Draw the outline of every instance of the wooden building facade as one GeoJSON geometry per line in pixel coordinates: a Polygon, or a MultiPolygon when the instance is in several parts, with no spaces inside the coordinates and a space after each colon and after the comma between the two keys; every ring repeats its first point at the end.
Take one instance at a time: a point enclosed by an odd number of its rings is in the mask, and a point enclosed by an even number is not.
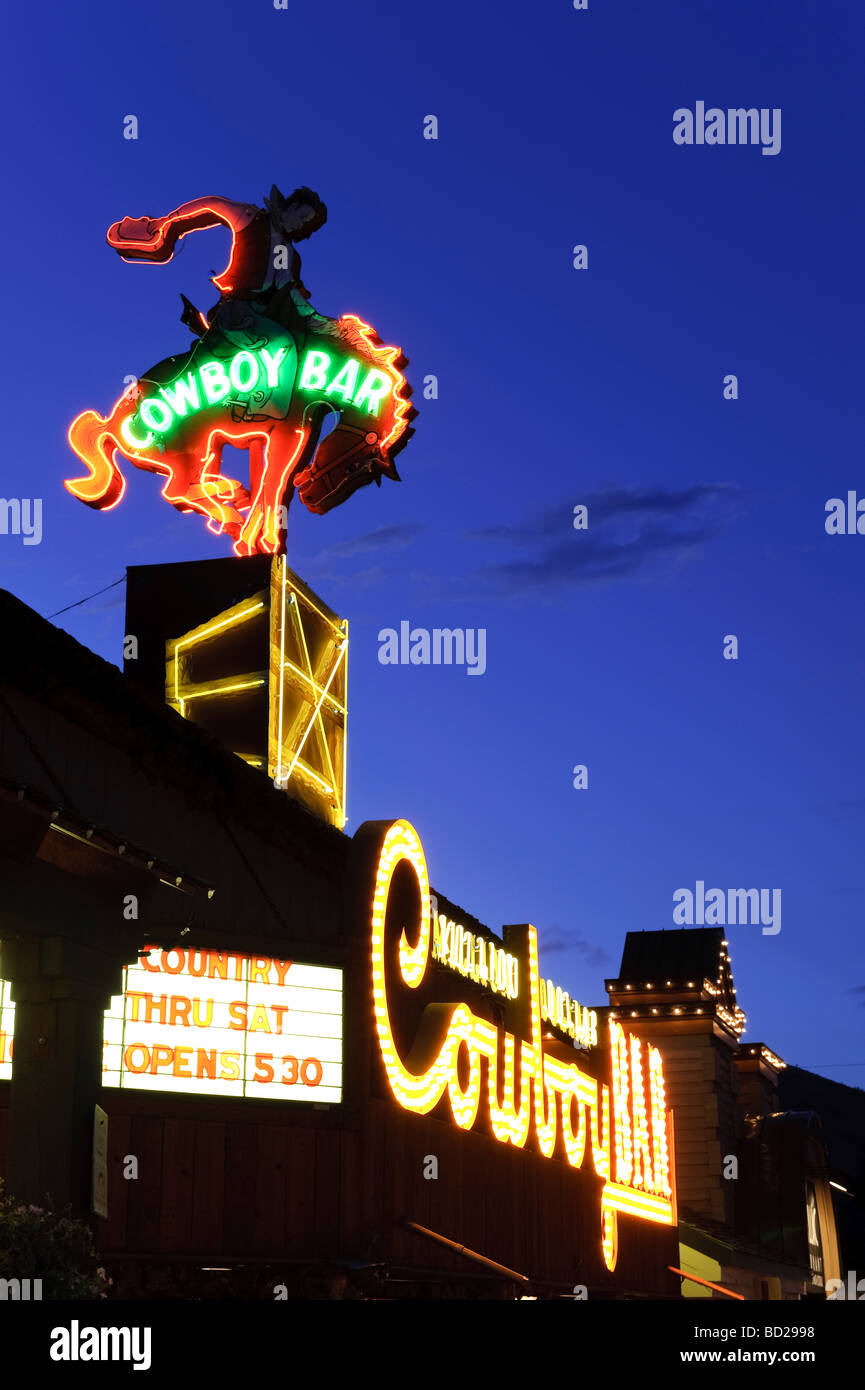
{"type": "MultiPolygon", "coordinates": [[[[676,1226],[618,1211],[618,1254],[612,1270],[602,1252],[601,1205],[605,1182],[588,1157],[576,1168],[565,1159],[560,1133],[553,1156],[495,1138],[482,1096],[477,1122],[461,1129],[443,1098],[429,1114],[412,1113],[394,1100],[376,1030],[370,960],[370,893],[385,822],[368,825],[349,838],[168,705],[154,686],[164,632],[148,644],[144,603],[136,610],[142,678],[120,673],[8,595],[0,592],[4,644],[0,670],[0,977],[10,982],[15,1005],[15,1051],[10,1080],[0,1082],[0,1167],[11,1192],[28,1202],[50,1196],[84,1214],[91,1204],[94,1106],[108,1113],[108,1216],[93,1216],[97,1245],[121,1296],[272,1296],[279,1285],[292,1297],[566,1294],[581,1285],[593,1297],[678,1297],[676,1226]],[[309,963],[343,972],[342,1093],[338,1102],[290,1101],[124,1089],[102,1085],[102,1030],[105,1009],[122,990],[122,972],[146,948],[223,952],[309,963]]],[[[437,965],[426,979],[426,1001],[468,999],[479,1021],[510,1027],[508,1009],[488,990],[437,965]]],[[[608,1085],[612,1062],[606,1034],[590,1051],[577,1053],[564,1031],[547,1027],[549,1056],[578,1058],[588,1078],[608,1085]]],[[[211,610],[240,600],[260,578],[233,559],[232,579],[211,610]]],[[[167,621],[181,632],[203,617],[180,593],[167,621]]],[[[394,1008],[395,1028],[411,1031],[420,1003],[412,997],[394,1008]]],[[[501,939],[442,897],[440,903],[490,943],[501,939]]]]}

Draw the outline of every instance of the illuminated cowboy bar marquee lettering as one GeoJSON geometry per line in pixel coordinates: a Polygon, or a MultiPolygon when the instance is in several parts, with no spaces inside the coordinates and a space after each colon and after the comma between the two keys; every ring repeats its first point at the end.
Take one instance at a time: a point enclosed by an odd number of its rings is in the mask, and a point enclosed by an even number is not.
{"type": "MultiPolygon", "coordinates": [[[[215,360],[202,361],[195,370],[178,376],[173,382],[141,400],[136,411],[122,420],[119,427],[123,441],[135,449],[149,448],[156,438],[168,438],[179,423],[222,402],[248,397],[258,389],[273,391],[285,386],[285,378],[296,372],[296,351],[292,342],[271,349],[240,350],[226,363],[215,360]]],[[[309,349],[304,355],[297,389],[306,392],[320,391],[325,399],[337,398],[372,415],[378,414],[383,400],[391,391],[391,380],[375,366],[368,370],[355,358],[349,357],[328,377],[333,362],[329,354],[309,349]]]]}
{"type": "Polygon", "coordinates": [[[401,1107],[420,1115],[429,1114],[446,1096],[453,1121],[466,1132],[476,1126],[483,1092],[492,1134],[500,1142],[523,1148],[530,1142],[546,1159],[562,1153],[571,1168],[582,1168],[588,1148],[594,1172],[604,1179],[600,1219],[603,1260],[610,1271],[616,1267],[618,1244],[617,1217],[619,1212],[665,1225],[676,1225],[671,1118],[666,1107],[662,1059],[659,1051],[610,1020],[611,1085],[603,1084],[543,1046],[536,931],[526,926],[528,1037],[519,1038],[474,1013],[465,1001],[453,1004],[444,1038],[433,1050],[423,1071],[408,1066],[396,1042],[391,1017],[395,989],[416,990],[425,979],[438,925],[442,952],[445,933],[433,914],[425,854],[412,825],[400,819],[384,832],[374,880],[371,929],[372,990],[375,1028],[390,1091],[401,1107]],[[386,923],[394,874],[404,862],[412,869],[421,897],[416,941],[401,928],[396,955],[398,979],[387,968],[386,923]]]}
{"type": "Polygon", "coordinates": [[[581,1006],[576,1000],[572,1000],[567,992],[554,985],[553,981],[541,979],[539,983],[541,1018],[568,1034],[580,1048],[588,1049],[598,1044],[598,1022],[596,1012],[581,1006]]]}
{"type": "MultiPolygon", "coordinates": [[[[439,911],[437,898],[431,894],[432,932],[432,959],[498,994],[511,1000],[519,998],[519,962],[514,956],[487,938],[473,933],[439,911]]],[[[596,1045],[598,1040],[596,1012],[582,1007],[551,980],[540,979],[539,986],[541,1019],[570,1036],[579,1048],[588,1049],[596,1045]]]]}
{"type": "Polygon", "coordinates": [[[485,938],[474,934],[439,911],[436,896],[430,895],[433,933],[432,958],[437,962],[509,999],[517,999],[519,990],[518,962],[515,957],[485,938]]]}

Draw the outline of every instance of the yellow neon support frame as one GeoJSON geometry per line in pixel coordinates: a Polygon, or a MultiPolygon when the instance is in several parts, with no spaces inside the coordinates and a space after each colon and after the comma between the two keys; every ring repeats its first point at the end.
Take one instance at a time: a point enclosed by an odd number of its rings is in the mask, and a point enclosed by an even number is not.
{"type": "Polygon", "coordinates": [[[173,644],[169,644],[173,657],[174,688],[172,701],[185,718],[185,706],[191,696],[181,696],[181,688],[179,674],[179,657],[182,650],[188,649],[211,636],[215,633],[242,622],[265,608],[264,599],[253,601],[249,607],[233,610],[218,621],[206,624],[186,634],[173,644]]]}
{"type": "Polygon", "coordinates": [[[272,604],[278,602],[279,621],[277,630],[272,629],[272,641],[279,645],[271,692],[276,704],[276,723],[270,757],[276,785],[285,788],[296,776],[313,783],[330,801],[334,823],[341,829],[346,822],[347,742],[347,669],[348,623],[330,617],[314,602],[306,591],[291,584],[285,557],[276,557],[272,581],[272,604]],[[314,702],[311,709],[286,736],[285,719],[286,692],[285,671],[289,671],[307,687],[314,702]],[[318,662],[320,674],[314,669],[302,609],[308,609],[324,625],[329,640],[318,662]],[[339,760],[332,756],[324,720],[326,704],[341,719],[339,760]],[[311,735],[318,751],[321,766],[317,772],[302,755],[311,735]],[[286,636],[290,631],[303,666],[286,656],[286,636]],[[344,692],[331,694],[331,688],[341,673],[344,692]],[[287,736],[293,745],[286,749],[287,736]]]}
{"type": "Polygon", "coordinates": [[[184,717],[189,718],[192,704],[266,687],[268,704],[266,746],[237,754],[250,766],[267,768],[276,785],[286,790],[293,780],[295,794],[324,819],[342,829],[346,820],[347,770],[347,672],[348,622],[327,613],[288,567],[284,555],[271,560],[269,587],[166,644],[166,699],[184,717]],[[269,617],[269,670],[244,672],[196,684],[184,678],[184,656],[199,646],[264,613],[269,617]],[[315,755],[303,753],[314,745],[315,755]]]}

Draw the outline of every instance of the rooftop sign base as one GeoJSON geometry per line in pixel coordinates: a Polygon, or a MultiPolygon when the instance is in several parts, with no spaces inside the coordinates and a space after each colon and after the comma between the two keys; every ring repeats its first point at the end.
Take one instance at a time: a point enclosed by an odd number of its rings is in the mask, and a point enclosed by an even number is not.
{"type": "Polygon", "coordinates": [[[248,763],[265,771],[277,787],[300,800],[323,819],[341,829],[345,825],[348,625],[325,606],[288,567],[284,557],[273,557],[266,587],[165,643],[165,698],[181,715],[202,724],[248,763]]]}
{"type": "Polygon", "coordinates": [[[125,675],[183,716],[206,729],[217,740],[330,825],[342,829],[346,819],[346,765],[348,625],[289,568],[284,556],[259,555],[241,559],[231,558],[130,567],[127,571],[125,675]]]}

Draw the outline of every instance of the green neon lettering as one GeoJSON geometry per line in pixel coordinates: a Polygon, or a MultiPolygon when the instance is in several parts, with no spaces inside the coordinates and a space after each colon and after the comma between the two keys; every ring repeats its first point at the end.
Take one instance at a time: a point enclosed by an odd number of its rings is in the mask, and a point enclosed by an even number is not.
{"type": "Polygon", "coordinates": [[[202,364],[198,369],[202,387],[208,404],[215,405],[229,393],[229,381],[223,366],[214,360],[202,364]]]}
{"type": "Polygon", "coordinates": [[[191,372],[183,379],[179,379],[171,386],[160,388],[160,393],[178,417],[185,418],[187,409],[196,410],[200,409],[200,403],[197,385],[191,372]]]}
{"type": "Polygon", "coordinates": [[[151,397],[144,401],[139,409],[139,417],[144,425],[157,433],[161,433],[168,429],[173,419],[173,414],[169,406],[155,397],[151,397]]]}
{"type": "Polygon", "coordinates": [[[260,349],[260,356],[264,363],[266,374],[266,383],[269,389],[279,386],[279,368],[288,351],[285,347],[281,347],[272,355],[269,350],[265,348],[260,349]]]}
{"type": "Polygon", "coordinates": [[[372,367],[356,396],[353,403],[358,408],[366,401],[367,413],[376,414],[384,397],[388,395],[391,389],[391,380],[384,372],[372,367]]]}
{"type": "Polygon", "coordinates": [[[144,449],[153,443],[154,435],[149,431],[145,439],[139,439],[135,434],[132,425],[132,417],[127,417],[121,422],[120,429],[121,435],[125,442],[135,449],[144,449]]]}
{"type": "Polygon", "coordinates": [[[230,364],[229,374],[232,387],[238,392],[246,393],[252,391],[258,381],[260,374],[260,367],[256,356],[251,352],[244,350],[237,353],[230,364]],[[246,381],[241,381],[241,370],[245,367],[246,381]]]}
{"type": "Polygon", "coordinates": [[[329,396],[336,394],[341,396],[344,401],[350,401],[356,387],[360,364],[355,359],[348,359],[344,365],[328,386],[325,394],[329,396]]]}
{"type": "Polygon", "coordinates": [[[324,389],[326,385],[326,372],[331,362],[330,356],[325,352],[314,350],[309,350],[304,359],[304,364],[298,388],[306,390],[324,389]]]}

